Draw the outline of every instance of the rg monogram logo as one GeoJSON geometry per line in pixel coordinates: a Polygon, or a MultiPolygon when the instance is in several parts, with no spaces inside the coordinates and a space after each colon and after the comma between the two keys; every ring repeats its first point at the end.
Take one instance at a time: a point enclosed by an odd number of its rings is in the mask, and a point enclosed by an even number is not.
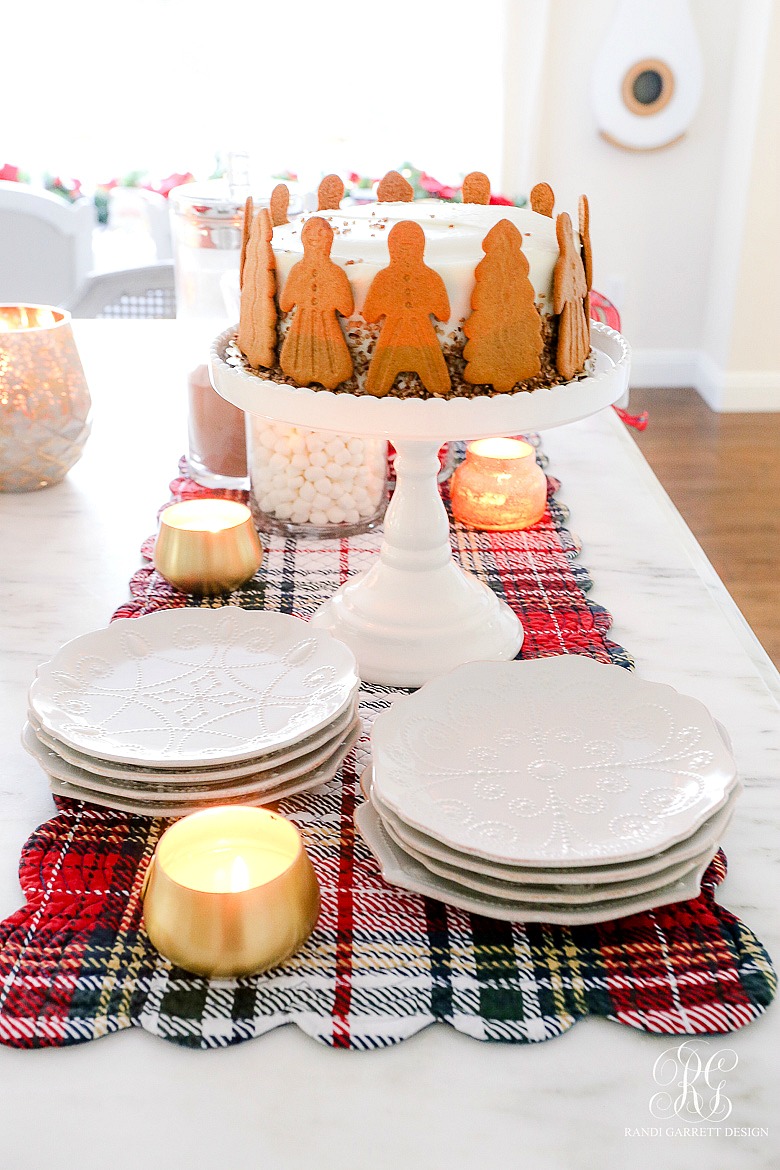
{"type": "Polygon", "coordinates": [[[651,1097],[649,1105],[650,1111],[656,1118],[670,1118],[674,1116],[687,1120],[721,1122],[731,1116],[732,1102],[724,1092],[725,1080],[722,1074],[733,1070],[738,1062],[737,1054],[732,1049],[718,1049],[709,1054],[699,1048],[708,1049],[711,1043],[701,1040],[686,1040],[677,1047],[664,1050],[653,1065],[654,1082],[662,1089],[651,1097]]]}

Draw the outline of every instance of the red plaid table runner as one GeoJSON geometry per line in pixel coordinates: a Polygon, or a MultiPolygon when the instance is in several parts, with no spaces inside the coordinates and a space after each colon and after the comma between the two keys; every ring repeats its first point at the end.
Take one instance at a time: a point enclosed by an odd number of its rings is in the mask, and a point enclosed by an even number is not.
{"type": "MultiPolygon", "coordinates": [[[[61,1046],[137,1025],[181,1045],[202,1049],[233,1044],[292,1021],[323,1044],[364,1050],[392,1044],[439,1020],[479,1039],[532,1042],[556,1036],[590,1013],[645,1030],[673,1034],[727,1032],[761,1015],[773,997],[777,982],[768,955],[751,931],[715,901],[714,891],[726,872],[722,852],[710,864],[699,899],[596,926],[562,927],[505,923],[473,915],[387,885],[354,829],[353,813],[360,796],[357,780],[367,759],[369,724],[395,693],[390,688],[365,685],[360,696],[365,733],[339,775],[319,790],[284,800],[279,809],[300,828],[320,879],[323,909],[319,924],[305,947],[284,966],[262,976],[211,982],[174,968],[152,949],[141,926],[140,888],[156,842],[167,824],[58,799],[59,814],[35,831],[21,855],[20,878],[27,904],[0,925],[0,1041],[20,1047],[61,1046]]],[[[610,615],[586,598],[590,584],[550,478],[549,508],[542,522],[526,533],[482,534],[452,526],[453,545],[463,564],[496,589],[521,616],[526,632],[524,657],[577,652],[630,667],[628,655],[608,639],[610,615]]],[[[262,567],[250,585],[229,597],[199,603],[171,589],[150,566],[139,571],[131,582],[132,599],[113,616],[132,617],[170,606],[231,604],[278,610],[306,617],[348,576],[368,566],[378,550],[379,537],[373,534],[348,540],[310,543],[270,538],[262,567]]],[[[172,484],[173,500],[207,493],[182,476],[172,484]]]]}

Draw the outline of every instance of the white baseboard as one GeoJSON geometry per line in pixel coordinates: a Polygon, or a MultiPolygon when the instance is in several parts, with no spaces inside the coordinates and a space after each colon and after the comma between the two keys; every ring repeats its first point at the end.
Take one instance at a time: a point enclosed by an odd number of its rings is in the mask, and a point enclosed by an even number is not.
{"type": "Polygon", "coordinates": [[[724,370],[704,351],[693,349],[639,349],[632,352],[631,385],[651,388],[693,386],[713,410],[721,412],[780,412],[780,370],[724,370]]]}

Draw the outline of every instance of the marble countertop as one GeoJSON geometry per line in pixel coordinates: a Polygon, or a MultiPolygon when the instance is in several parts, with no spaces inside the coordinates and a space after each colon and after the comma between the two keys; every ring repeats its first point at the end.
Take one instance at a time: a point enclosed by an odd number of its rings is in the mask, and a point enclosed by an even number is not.
{"type": "MultiPolygon", "coordinates": [[[[0,1047],[0,1162],[10,1168],[167,1166],[336,1170],[473,1167],[482,1161],[545,1170],[589,1170],[606,1167],[766,1170],[780,1161],[777,1118],[780,1007],[774,1006],[758,1022],[726,1038],[710,1038],[706,1055],[725,1048],[736,1054],[737,1065],[723,1076],[732,1114],[718,1125],[703,1119],[696,1133],[652,1116],[653,1064],[677,1040],[640,1033],[603,1020],[587,1019],[556,1040],[533,1046],[487,1045],[438,1025],[389,1050],[363,1054],[329,1050],[289,1027],[230,1049],[201,1053],[178,1048],[137,1029],[72,1049],[20,1052],[0,1047]]],[[[76,334],[94,401],[94,429],[82,459],[61,485],[36,493],[0,496],[0,563],[3,571],[2,668],[0,715],[0,916],[11,913],[21,901],[16,871],[21,848],[32,828],[55,813],[44,776],[19,743],[34,668],[68,639],[103,624],[127,594],[127,585],[186,443],[185,367],[175,322],[76,322],[76,334]]],[[[780,953],[776,890],[780,845],[780,678],[613,411],[592,418],[545,434],[543,442],[593,580],[592,598],[615,614],[613,637],[633,653],[640,676],[662,681],[702,700],[729,730],[746,788],[724,842],[731,869],[718,897],[753,929],[775,957],[780,953]]]]}

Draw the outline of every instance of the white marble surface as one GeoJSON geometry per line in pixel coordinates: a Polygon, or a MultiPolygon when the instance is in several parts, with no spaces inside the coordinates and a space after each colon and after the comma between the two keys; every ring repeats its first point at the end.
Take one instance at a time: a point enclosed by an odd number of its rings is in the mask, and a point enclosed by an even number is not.
{"type": "MultiPolygon", "coordinates": [[[[780,1162],[777,1110],[780,1005],[749,1027],[709,1046],[734,1050],[739,1063],[722,1077],[733,1108],[718,1134],[676,1132],[693,1121],[659,1121],[650,1113],[654,1062],[671,1041],[600,1020],[585,1020],[557,1040],[530,1047],[481,1044],[439,1025],[390,1050],[362,1055],[322,1048],[291,1027],[225,1051],[191,1053],[136,1029],[69,1050],[20,1052],[0,1047],[0,1165],[19,1170],[153,1166],[297,1169],[429,1167],[451,1170],[485,1163],[538,1170],[657,1169],[767,1170],[780,1162]],[[626,1135],[644,1127],[661,1135],[626,1135]]],[[[95,427],[83,458],[62,485],[34,494],[0,496],[0,559],[3,587],[0,729],[0,916],[12,912],[21,902],[15,866],[30,830],[54,813],[43,774],[19,744],[27,690],[36,665],[67,639],[104,623],[127,594],[126,586],[185,444],[185,388],[170,322],[77,322],[77,336],[95,403],[95,427]],[[106,493],[104,476],[115,472],[115,492],[106,493]]],[[[594,582],[591,597],[615,613],[614,639],[633,651],[641,676],[669,683],[703,700],[730,731],[746,788],[725,841],[731,868],[720,898],[749,924],[775,955],[780,955],[776,898],[780,835],[777,789],[780,765],[777,674],[616,417],[608,410],[596,418],[549,433],[543,439],[594,582]]]]}

